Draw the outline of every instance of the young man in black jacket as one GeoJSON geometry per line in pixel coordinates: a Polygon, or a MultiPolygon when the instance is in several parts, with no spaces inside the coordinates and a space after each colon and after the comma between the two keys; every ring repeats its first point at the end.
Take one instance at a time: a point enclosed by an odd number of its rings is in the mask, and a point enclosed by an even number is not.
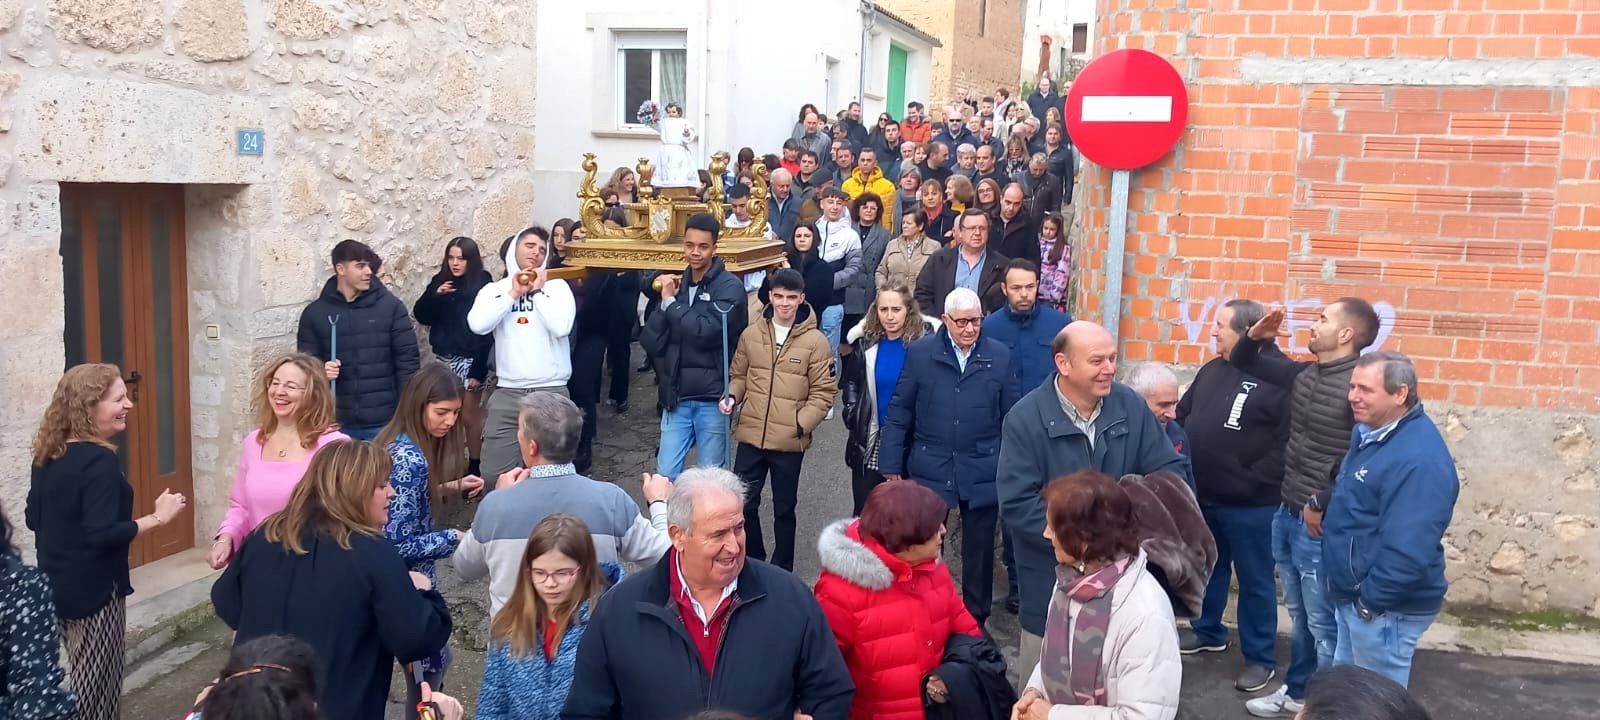
{"type": "Polygon", "coordinates": [[[664,274],[659,276],[661,309],[650,318],[639,339],[643,349],[660,363],[658,394],[663,413],[656,471],[672,480],[682,473],[690,446],[695,447],[698,465],[722,467],[727,464],[729,433],[728,419],[717,406],[726,393],[728,364],[748,317],[747,297],[742,281],[727,270],[715,253],[720,232],[720,222],[709,213],[698,213],[688,218],[684,241],[686,269],[682,275],[664,274]]]}
{"type": "MultiPolygon", "coordinates": [[[[1288,436],[1288,392],[1232,365],[1229,360],[1237,343],[1252,342],[1246,334],[1265,314],[1265,308],[1255,300],[1235,299],[1225,304],[1217,315],[1213,335],[1220,355],[1202,367],[1177,407],[1177,420],[1191,437],[1194,473],[1201,510],[1218,546],[1217,562],[1207,587],[1201,614],[1181,638],[1182,653],[1221,652],[1228,648],[1227,631],[1220,621],[1229,597],[1230,571],[1238,573],[1239,595],[1238,621],[1241,647],[1246,665],[1234,684],[1242,692],[1260,691],[1275,677],[1276,595],[1271,543],[1273,518],[1280,502],[1285,446],[1288,436]]],[[[1268,344],[1260,349],[1263,354],[1279,354],[1275,346],[1268,344]]]]}
{"type": "Polygon", "coordinates": [[[338,419],[341,431],[353,438],[371,440],[391,418],[404,385],[420,364],[418,343],[406,306],[374,277],[379,260],[374,250],[361,242],[347,239],[337,244],[330,254],[335,274],[325,284],[319,297],[305,308],[298,322],[297,349],[324,361],[327,378],[334,383],[338,419]]]}

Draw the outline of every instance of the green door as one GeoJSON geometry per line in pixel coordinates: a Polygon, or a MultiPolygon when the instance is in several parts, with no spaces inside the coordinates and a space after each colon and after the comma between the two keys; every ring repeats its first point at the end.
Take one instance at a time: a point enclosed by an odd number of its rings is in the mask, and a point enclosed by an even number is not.
{"type": "Polygon", "coordinates": [[[905,86],[908,54],[906,50],[896,45],[891,44],[889,52],[887,85],[886,110],[891,116],[898,120],[903,119],[904,109],[906,105],[905,86]]]}

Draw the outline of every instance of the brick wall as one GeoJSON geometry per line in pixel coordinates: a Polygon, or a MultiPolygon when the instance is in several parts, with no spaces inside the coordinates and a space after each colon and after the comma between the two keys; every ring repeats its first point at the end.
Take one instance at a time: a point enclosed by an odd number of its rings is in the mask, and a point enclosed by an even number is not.
{"type": "Polygon", "coordinates": [[[925,32],[938,38],[944,46],[934,49],[932,67],[931,98],[907,98],[924,100],[931,110],[938,110],[951,101],[992,95],[995,89],[1003,86],[1015,90],[1017,86],[1017,64],[1022,48],[1022,0],[887,0],[879,4],[925,32]],[[984,19],[980,34],[980,14],[984,19]]]}
{"type": "MultiPolygon", "coordinates": [[[[1294,304],[1302,328],[1322,301],[1354,293],[1385,304],[1394,321],[1385,346],[1417,358],[1425,397],[1465,404],[1600,411],[1600,89],[1562,86],[1561,79],[1600,79],[1600,4],[1590,11],[1540,12],[1537,0],[1220,0],[1208,14],[1177,9],[1173,0],[1100,4],[1106,48],[1145,47],[1171,58],[1190,83],[1191,125],[1177,153],[1135,177],[1123,324],[1126,357],[1197,363],[1205,356],[1210,316],[1206,301],[1242,295],[1294,304]],[[1497,69],[1515,82],[1495,85],[1497,69]]],[[[1086,239],[1093,267],[1105,245],[1107,175],[1092,166],[1085,171],[1086,239]]],[[[1083,284],[1085,308],[1097,315],[1100,277],[1090,270],[1083,284]]]]}
{"type": "MultiPolygon", "coordinates": [[[[1213,314],[1223,301],[1242,296],[1290,306],[1294,349],[1305,349],[1305,328],[1323,303],[1351,293],[1375,301],[1385,322],[1381,345],[1415,357],[1422,380],[1421,395],[1450,441],[1463,475],[1463,492],[1447,544],[1455,600],[1519,607],[1563,606],[1600,615],[1600,489],[1593,438],[1600,425],[1600,219],[1600,3],[1589,0],[1216,0],[1203,12],[1177,0],[1099,0],[1095,33],[1104,51],[1140,46],[1169,58],[1190,86],[1190,125],[1173,155],[1133,176],[1121,327],[1125,357],[1196,365],[1208,359],[1213,314]]],[[[1110,173],[1085,162],[1078,199],[1084,246],[1079,307],[1085,318],[1099,318],[1110,173]]]]}

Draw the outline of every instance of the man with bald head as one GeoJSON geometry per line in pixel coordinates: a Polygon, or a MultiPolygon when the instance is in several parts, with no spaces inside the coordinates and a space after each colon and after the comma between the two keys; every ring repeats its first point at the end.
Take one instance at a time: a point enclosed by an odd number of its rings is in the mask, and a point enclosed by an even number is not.
{"type": "Polygon", "coordinates": [[[1067,325],[1055,338],[1051,347],[1056,375],[1020,399],[1004,419],[996,485],[1003,523],[1012,531],[1021,598],[1019,661],[1026,665],[1040,656],[1046,614],[1055,583],[1056,560],[1050,542],[1043,537],[1047,517],[1040,491],[1050,480],[1082,470],[1097,470],[1115,478],[1127,474],[1147,474],[1165,469],[1185,478],[1185,464],[1143,399],[1128,386],[1114,382],[1118,357],[1116,342],[1104,328],[1092,322],[1076,321],[1067,325]]]}

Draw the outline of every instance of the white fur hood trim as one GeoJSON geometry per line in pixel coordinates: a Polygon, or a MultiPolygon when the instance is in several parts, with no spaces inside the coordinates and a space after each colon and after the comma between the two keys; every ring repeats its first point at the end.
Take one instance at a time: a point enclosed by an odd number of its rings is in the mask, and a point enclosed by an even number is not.
{"type": "Polygon", "coordinates": [[[894,574],[877,554],[860,542],[850,537],[846,532],[852,520],[847,519],[835,522],[823,530],[817,543],[823,569],[836,575],[856,586],[875,591],[887,590],[894,583],[894,574]]]}

